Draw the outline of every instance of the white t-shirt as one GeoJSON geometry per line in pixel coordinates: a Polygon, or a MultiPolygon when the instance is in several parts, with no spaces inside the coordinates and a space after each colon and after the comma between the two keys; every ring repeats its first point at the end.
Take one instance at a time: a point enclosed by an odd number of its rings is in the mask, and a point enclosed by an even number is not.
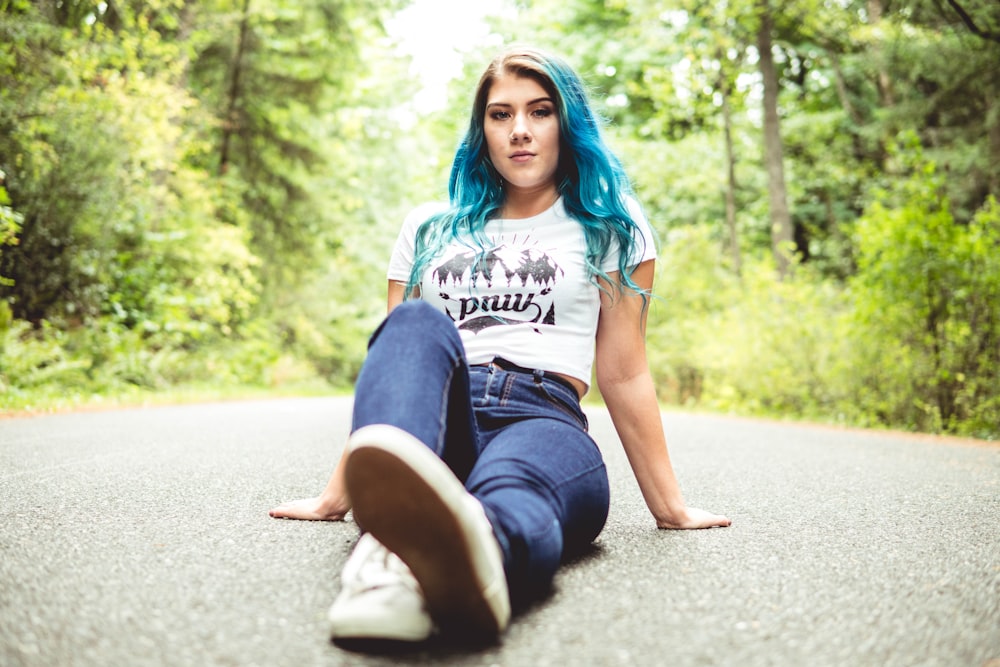
{"type": "MultiPolygon", "coordinates": [[[[485,364],[500,356],[522,367],[561,373],[580,380],[589,387],[600,304],[600,290],[589,278],[585,264],[586,240],[582,225],[567,215],[561,198],[549,210],[528,219],[494,219],[485,224],[486,252],[482,254],[475,242],[450,244],[430,263],[420,282],[420,297],[449,316],[457,325],[469,364],[485,364]]],[[[407,283],[414,260],[416,231],[422,222],[446,208],[441,204],[419,206],[406,217],[392,254],[387,275],[389,280],[407,283]]],[[[656,257],[655,243],[639,204],[630,198],[628,208],[642,235],[636,264],[656,257]]],[[[618,250],[615,243],[600,267],[606,274],[618,270],[618,250]]]]}

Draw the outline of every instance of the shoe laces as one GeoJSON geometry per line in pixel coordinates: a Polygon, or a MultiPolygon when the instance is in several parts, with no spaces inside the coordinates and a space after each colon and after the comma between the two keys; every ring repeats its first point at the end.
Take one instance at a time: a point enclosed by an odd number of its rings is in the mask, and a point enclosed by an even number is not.
{"type": "Polygon", "coordinates": [[[357,591],[396,586],[403,586],[417,590],[418,585],[408,566],[395,554],[390,551],[373,537],[366,534],[359,542],[357,547],[344,569],[343,576],[344,584],[357,591]]]}

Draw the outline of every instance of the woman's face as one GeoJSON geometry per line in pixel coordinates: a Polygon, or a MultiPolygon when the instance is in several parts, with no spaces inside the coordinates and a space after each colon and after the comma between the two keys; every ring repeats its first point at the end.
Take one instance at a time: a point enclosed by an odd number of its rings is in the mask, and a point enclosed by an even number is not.
{"type": "Polygon", "coordinates": [[[505,182],[505,188],[531,192],[555,187],[555,177],[559,161],[559,122],[555,102],[535,79],[507,74],[494,81],[489,90],[485,112],[484,129],[490,160],[505,182]]]}

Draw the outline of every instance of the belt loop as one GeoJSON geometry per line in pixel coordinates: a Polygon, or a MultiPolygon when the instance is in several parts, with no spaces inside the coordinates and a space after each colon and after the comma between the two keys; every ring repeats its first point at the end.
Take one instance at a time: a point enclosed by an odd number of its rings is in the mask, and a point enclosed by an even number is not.
{"type": "Polygon", "coordinates": [[[534,382],[537,384],[541,384],[543,379],[545,375],[544,371],[540,369],[534,369],[533,374],[534,382]]]}

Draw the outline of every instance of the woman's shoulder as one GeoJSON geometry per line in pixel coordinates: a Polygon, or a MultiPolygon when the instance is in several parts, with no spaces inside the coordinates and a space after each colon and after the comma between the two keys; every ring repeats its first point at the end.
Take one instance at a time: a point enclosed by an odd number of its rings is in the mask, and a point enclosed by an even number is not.
{"type": "Polygon", "coordinates": [[[411,209],[404,218],[400,231],[401,237],[415,237],[420,226],[426,221],[432,217],[448,210],[449,206],[446,202],[437,202],[432,201],[425,202],[411,209]]]}
{"type": "Polygon", "coordinates": [[[432,217],[448,210],[449,206],[448,202],[436,201],[429,201],[420,204],[411,209],[404,219],[404,225],[418,225],[432,217]]]}
{"type": "Polygon", "coordinates": [[[643,208],[637,197],[632,194],[627,194],[623,197],[626,210],[634,222],[638,225],[648,224],[648,222],[643,208]]]}

